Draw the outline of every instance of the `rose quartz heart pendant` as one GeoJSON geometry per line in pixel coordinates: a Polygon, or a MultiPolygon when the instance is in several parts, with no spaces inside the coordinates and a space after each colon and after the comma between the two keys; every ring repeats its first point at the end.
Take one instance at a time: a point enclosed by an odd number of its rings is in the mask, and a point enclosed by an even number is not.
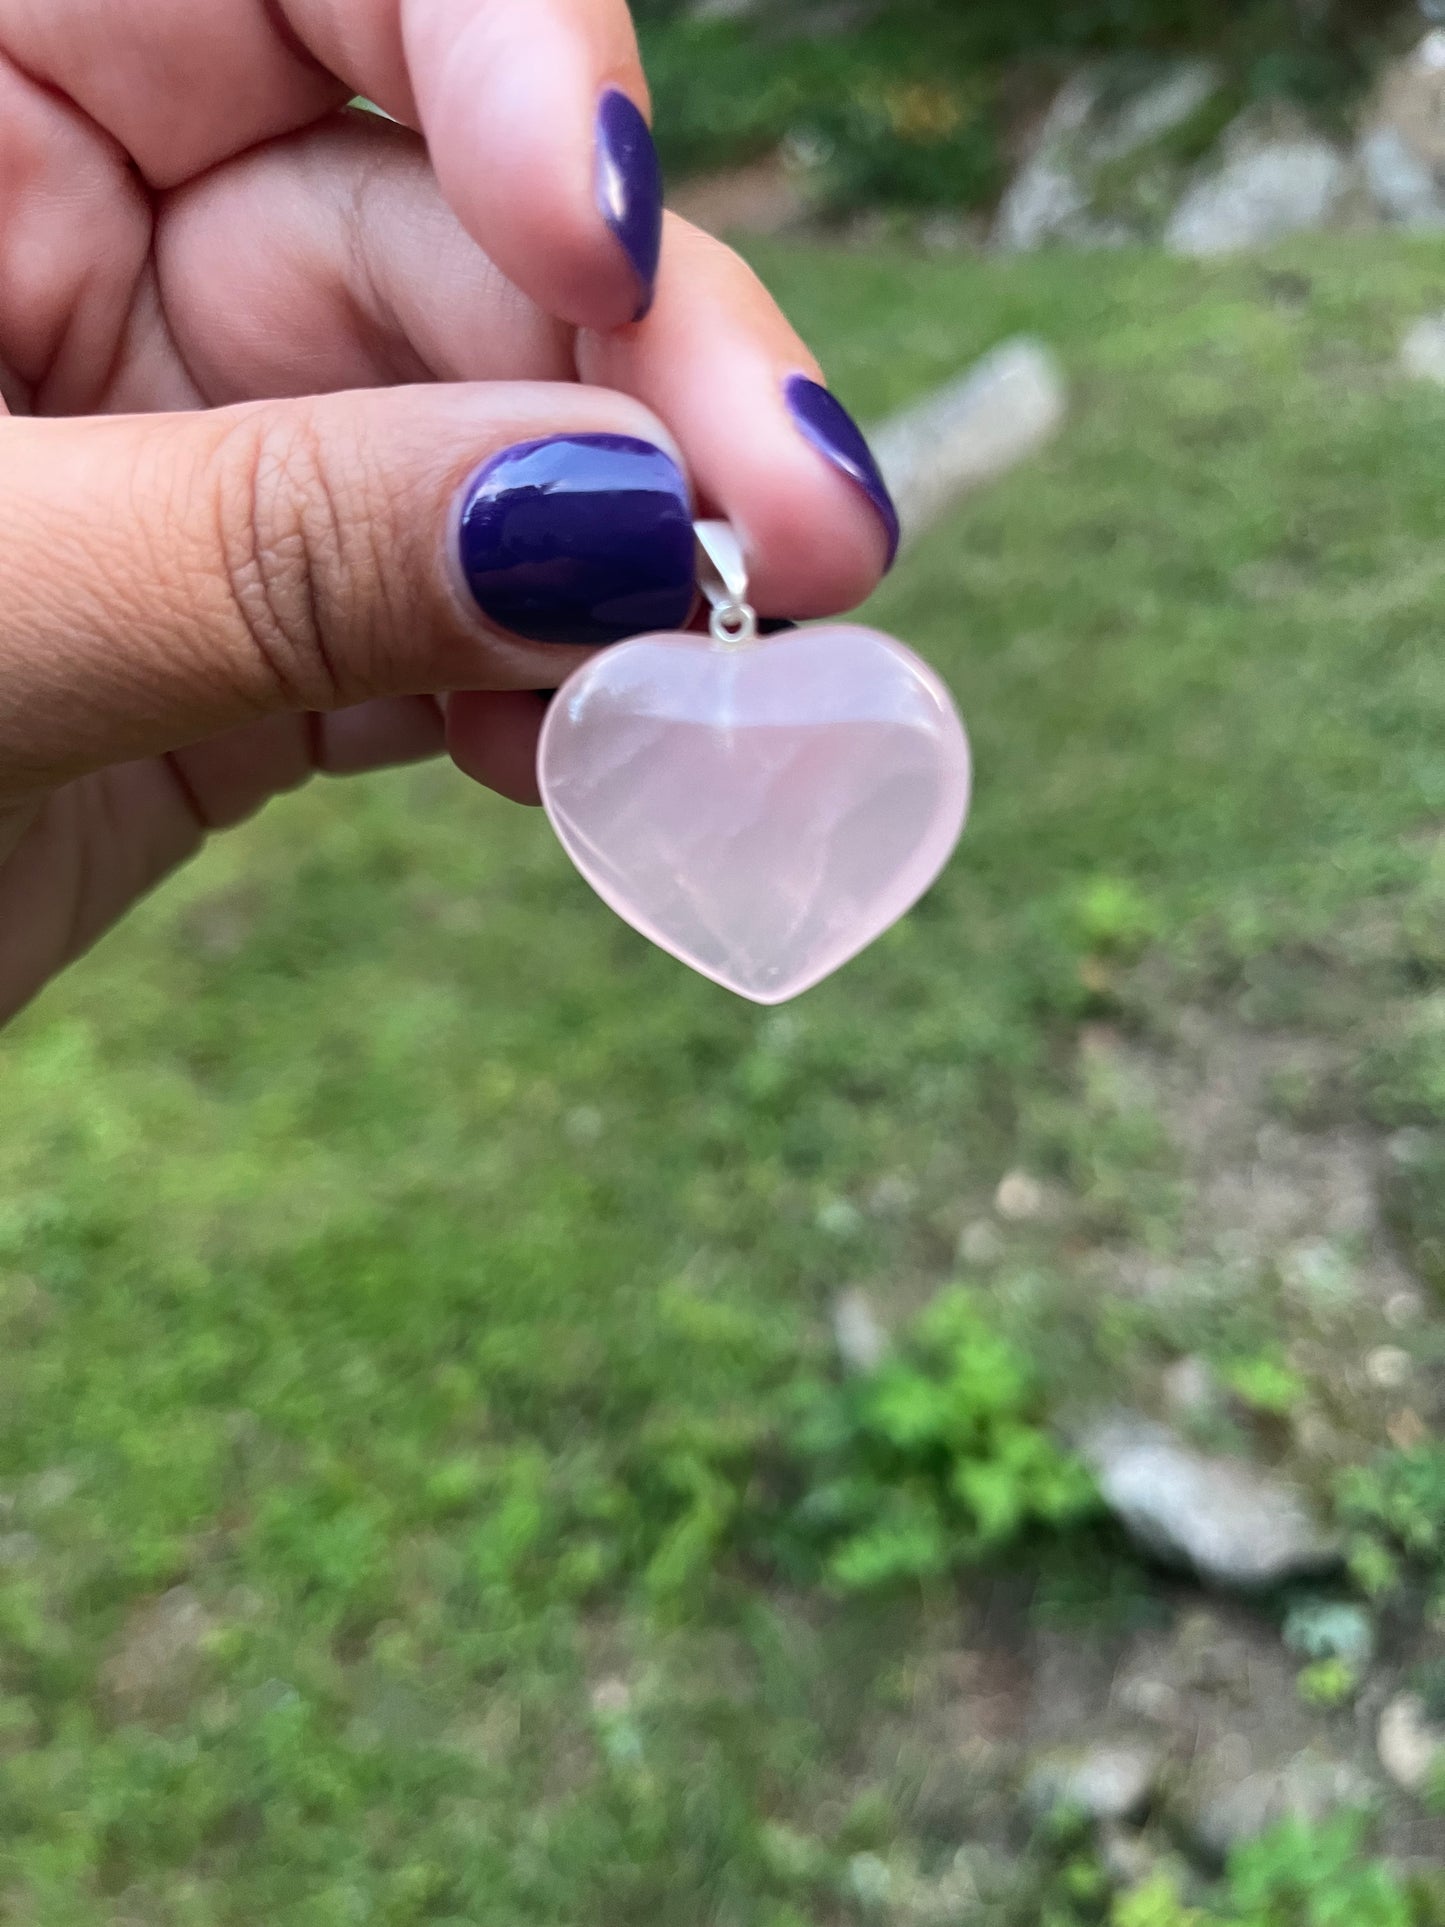
{"type": "Polygon", "coordinates": [[[758,1004],[778,1005],[812,988],[864,949],[910,909],[935,881],[954,849],[969,811],[970,757],[966,735],[945,687],[925,664],[892,638],[859,626],[820,626],[742,645],[682,634],[640,637],[599,653],[575,674],[551,705],[542,735],[538,772],[547,813],[570,858],[605,902],[643,935],[701,974],[758,1004]]]}

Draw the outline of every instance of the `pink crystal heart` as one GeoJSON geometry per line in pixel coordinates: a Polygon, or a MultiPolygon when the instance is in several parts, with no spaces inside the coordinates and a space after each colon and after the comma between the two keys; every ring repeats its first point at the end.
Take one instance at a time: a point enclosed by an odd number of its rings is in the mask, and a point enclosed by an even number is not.
{"type": "Polygon", "coordinates": [[[817,985],[874,941],[918,901],[946,865],[965,823],[971,790],[968,739],[947,692],[932,670],[895,640],[863,627],[826,625],[738,647],[682,634],[639,637],[597,654],[570,679],[549,710],[539,753],[540,786],[548,815],[570,858],[605,902],[643,935],[703,975],[759,1004],[778,1005],[817,985]]]}

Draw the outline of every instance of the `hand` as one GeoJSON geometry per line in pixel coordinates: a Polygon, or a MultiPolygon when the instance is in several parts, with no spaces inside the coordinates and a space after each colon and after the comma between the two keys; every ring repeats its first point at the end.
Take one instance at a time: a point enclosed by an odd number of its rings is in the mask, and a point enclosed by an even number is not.
{"type": "Polygon", "coordinates": [[[846,415],[812,380],[813,361],[747,268],[712,239],[669,219],[653,298],[660,209],[635,40],[621,0],[0,0],[0,1021],[13,1012],[203,840],[318,772],[358,772],[448,749],[463,771],[528,801],[542,698],[591,648],[636,628],[677,626],[691,597],[687,522],[695,502],[733,519],[748,545],[759,607],[802,617],[850,607],[872,589],[897,539],[887,494],[846,415]],[[358,92],[378,102],[401,126],[344,106],[358,92]]]}

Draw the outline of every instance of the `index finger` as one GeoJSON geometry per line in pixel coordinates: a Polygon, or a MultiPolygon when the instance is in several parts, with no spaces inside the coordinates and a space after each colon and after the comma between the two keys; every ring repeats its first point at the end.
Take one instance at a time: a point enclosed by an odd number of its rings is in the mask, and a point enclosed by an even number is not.
{"type": "Polygon", "coordinates": [[[153,188],[170,188],[265,140],[306,125],[360,93],[424,134],[444,192],[462,223],[508,278],[554,317],[606,332],[637,319],[650,305],[661,234],[661,179],[645,113],[648,98],[626,0],[214,0],[129,0],[0,0],[0,57],[65,94],[124,146],[153,188]]]}

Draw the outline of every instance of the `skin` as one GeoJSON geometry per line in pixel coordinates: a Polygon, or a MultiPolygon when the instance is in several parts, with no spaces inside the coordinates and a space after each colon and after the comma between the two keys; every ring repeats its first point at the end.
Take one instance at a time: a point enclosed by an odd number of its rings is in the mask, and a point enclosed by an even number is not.
{"type": "Polygon", "coordinates": [[[729,516],[745,538],[759,607],[804,617],[850,608],[872,589],[886,561],[883,531],[863,498],[801,439],[781,403],[780,382],[817,366],[749,269],[713,239],[670,219],[655,309],[635,327],[636,282],[593,199],[593,118],[605,86],[648,100],[623,0],[48,0],[0,0],[0,998],[3,1022],[203,841],[318,773],[350,774],[448,751],[467,776],[529,802],[542,698],[586,653],[530,644],[491,629],[457,587],[449,534],[456,493],[479,464],[510,443],[552,434],[609,431],[647,437],[673,452],[691,479],[700,511],[729,516]],[[358,92],[378,101],[400,126],[344,107],[358,92]]]}

